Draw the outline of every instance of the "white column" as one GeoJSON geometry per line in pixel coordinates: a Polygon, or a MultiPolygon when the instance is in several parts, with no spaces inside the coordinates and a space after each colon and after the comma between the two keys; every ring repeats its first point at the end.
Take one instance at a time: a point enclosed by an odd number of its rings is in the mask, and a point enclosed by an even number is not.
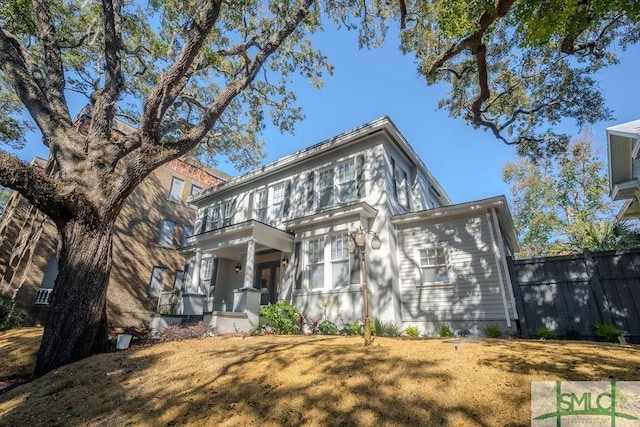
{"type": "Polygon", "coordinates": [[[202,253],[200,249],[197,249],[196,251],[194,263],[194,270],[191,276],[191,282],[185,288],[185,293],[197,293],[199,288],[202,257],[202,253]]]}
{"type": "Polygon", "coordinates": [[[245,273],[243,287],[248,288],[253,288],[254,278],[255,254],[255,242],[252,238],[247,245],[247,254],[245,264],[246,264],[244,269],[245,273]]]}

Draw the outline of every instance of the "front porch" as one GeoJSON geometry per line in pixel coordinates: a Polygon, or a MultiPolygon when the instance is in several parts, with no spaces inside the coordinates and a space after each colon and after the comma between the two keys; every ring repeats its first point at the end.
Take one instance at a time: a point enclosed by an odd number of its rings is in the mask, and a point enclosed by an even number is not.
{"type": "Polygon", "coordinates": [[[181,250],[189,261],[183,283],[170,292],[163,292],[160,296],[156,313],[151,320],[151,327],[156,334],[168,326],[194,320],[202,320],[215,329],[216,334],[231,333],[246,333],[258,325],[260,307],[277,301],[281,282],[294,246],[294,235],[259,222],[251,220],[244,223],[230,226],[193,236],[188,241],[189,245],[181,250]]]}

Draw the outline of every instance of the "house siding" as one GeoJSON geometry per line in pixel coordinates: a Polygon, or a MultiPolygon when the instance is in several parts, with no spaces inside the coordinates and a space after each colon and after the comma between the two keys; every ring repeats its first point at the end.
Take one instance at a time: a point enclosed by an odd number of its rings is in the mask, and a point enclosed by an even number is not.
{"type": "Polygon", "coordinates": [[[402,322],[409,324],[422,326],[428,334],[433,332],[442,323],[446,323],[453,328],[460,330],[467,329],[476,334],[482,324],[497,323],[503,328],[507,328],[503,291],[505,293],[510,319],[514,318],[506,282],[507,278],[502,264],[496,261],[494,243],[496,236],[492,238],[490,225],[486,215],[484,211],[479,215],[448,218],[446,222],[431,222],[398,230],[398,258],[400,274],[402,310],[402,322]],[[418,249],[428,245],[443,244],[448,248],[448,263],[449,283],[421,284],[418,249]]]}

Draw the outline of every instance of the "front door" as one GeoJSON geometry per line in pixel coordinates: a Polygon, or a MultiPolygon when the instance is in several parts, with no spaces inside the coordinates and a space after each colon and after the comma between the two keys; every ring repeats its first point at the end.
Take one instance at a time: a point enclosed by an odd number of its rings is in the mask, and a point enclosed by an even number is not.
{"type": "Polygon", "coordinates": [[[271,261],[273,262],[268,262],[256,264],[255,280],[254,287],[261,290],[261,305],[266,305],[277,302],[278,294],[278,285],[280,277],[280,261],[271,261]]]}

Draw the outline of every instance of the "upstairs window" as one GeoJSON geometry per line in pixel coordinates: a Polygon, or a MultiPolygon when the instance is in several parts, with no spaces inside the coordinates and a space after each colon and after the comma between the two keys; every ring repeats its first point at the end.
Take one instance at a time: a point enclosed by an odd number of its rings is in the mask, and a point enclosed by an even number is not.
{"type": "Polygon", "coordinates": [[[447,246],[440,246],[436,247],[421,249],[419,251],[420,261],[420,265],[422,276],[422,283],[449,283],[449,275],[447,263],[447,246]]]}
{"type": "Polygon", "coordinates": [[[255,195],[255,208],[254,206],[255,211],[254,216],[255,220],[265,223],[267,222],[268,204],[268,190],[264,190],[258,191],[255,195]]]}
{"type": "Polygon", "coordinates": [[[167,220],[163,220],[161,227],[158,243],[160,246],[167,247],[172,247],[173,245],[174,230],[176,225],[174,222],[167,220]]]}
{"type": "Polygon", "coordinates": [[[192,195],[196,194],[203,190],[202,189],[201,187],[194,185],[192,185],[191,188],[190,192],[190,196],[194,196],[192,195]]]}
{"type": "Polygon", "coordinates": [[[320,170],[317,174],[317,205],[318,209],[323,209],[334,205],[356,200],[358,195],[356,167],[354,159],[333,167],[320,170]]]}
{"type": "Polygon", "coordinates": [[[318,172],[318,181],[317,185],[318,193],[318,209],[321,209],[332,206],[334,202],[333,198],[334,186],[334,172],[333,168],[329,168],[318,172]]]}
{"type": "Polygon", "coordinates": [[[392,156],[391,160],[393,180],[393,187],[394,197],[399,204],[405,208],[409,209],[409,191],[408,176],[407,172],[403,170],[397,166],[394,158],[392,156]]]}
{"type": "Polygon", "coordinates": [[[230,201],[226,202],[221,205],[222,227],[230,226],[231,222],[232,212],[232,203],[233,202],[230,201]]]}
{"type": "Polygon", "coordinates": [[[337,193],[339,202],[343,202],[355,200],[357,196],[356,174],[355,163],[352,161],[351,161],[338,165],[337,170],[337,193]]]}
{"type": "Polygon", "coordinates": [[[273,187],[273,197],[271,210],[272,214],[272,220],[278,220],[283,217],[283,213],[285,194],[285,186],[283,182],[274,186],[273,187]]]}
{"type": "Polygon", "coordinates": [[[173,177],[171,183],[170,189],[168,197],[171,202],[180,203],[182,196],[183,189],[184,185],[184,181],[178,178],[173,177]]]}

